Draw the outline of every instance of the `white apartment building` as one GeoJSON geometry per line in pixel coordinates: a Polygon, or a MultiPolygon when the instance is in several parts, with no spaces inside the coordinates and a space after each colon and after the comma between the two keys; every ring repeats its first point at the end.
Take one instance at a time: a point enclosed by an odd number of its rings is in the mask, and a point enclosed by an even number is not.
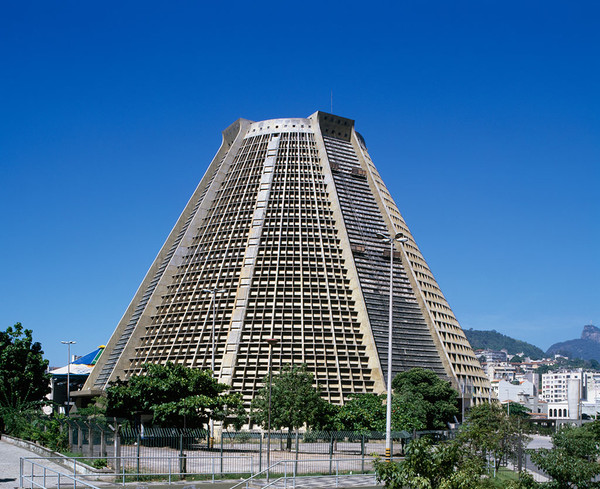
{"type": "Polygon", "coordinates": [[[542,375],[542,390],[540,398],[548,403],[548,418],[567,419],[579,419],[582,413],[594,417],[600,408],[600,372],[584,372],[582,368],[548,373],[542,375]]]}
{"type": "Polygon", "coordinates": [[[584,372],[583,369],[573,369],[571,370],[565,370],[547,373],[542,375],[542,384],[541,399],[550,402],[557,402],[567,400],[569,382],[573,379],[577,380],[579,385],[579,395],[580,399],[588,401],[594,401],[600,397],[600,372],[584,372]]]}
{"type": "Polygon", "coordinates": [[[569,370],[554,372],[550,372],[542,375],[542,382],[541,399],[550,402],[555,402],[566,401],[568,397],[568,385],[572,379],[577,379],[581,387],[582,369],[577,369],[575,370],[569,370]]]}
{"type": "Polygon", "coordinates": [[[537,376],[534,376],[534,382],[527,379],[521,379],[517,381],[510,382],[502,379],[491,380],[492,390],[496,395],[497,399],[503,404],[510,403],[517,403],[522,405],[529,409],[532,414],[547,414],[547,403],[539,400],[538,396],[537,381],[537,376]]]}

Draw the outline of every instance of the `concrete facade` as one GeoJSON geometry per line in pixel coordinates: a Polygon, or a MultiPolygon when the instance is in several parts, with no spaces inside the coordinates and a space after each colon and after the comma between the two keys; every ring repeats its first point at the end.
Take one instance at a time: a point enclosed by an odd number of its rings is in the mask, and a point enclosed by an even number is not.
{"type": "Polygon", "coordinates": [[[355,131],[353,120],[319,112],[305,119],[278,119],[256,122],[240,119],[223,132],[223,143],[141,285],[107,345],[106,350],[81,393],[91,395],[105,388],[110,381],[139,373],[143,364],[174,362],[197,368],[211,368],[214,342],[215,374],[248,402],[262,385],[270,364],[275,372],[287,363],[306,364],[328,401],[342,404],[349,394],[357,392],[384,392],[388,365],[387,350],[390,258],[389,245],[376,237],[378,232],[392,237],[400,232],[408,239],[404,246],[397,242],[393,257],[394,337],[392,359],[393,374],[418,366],[430,368],[459,388],[466,386],[476,402],[489,398],[489,384],[462,330],[369,155],[363,138],[355,131]],[[270,359],[267,338],[278,338],[270,359]],[[214,308],[207,289],[219,289],[214,308]]]}

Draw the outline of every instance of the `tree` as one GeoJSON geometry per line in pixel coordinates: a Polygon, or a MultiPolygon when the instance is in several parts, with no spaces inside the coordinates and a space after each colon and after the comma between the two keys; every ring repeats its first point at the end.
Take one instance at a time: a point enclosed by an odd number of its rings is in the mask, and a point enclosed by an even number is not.
{"type": "MultiPolygon", "coordinates": [[[[312,374],[307,371],[305,366],[285,365],[280,372],[272,376],[271,389],[271,427],[276,429],[287,428],[289,433],[305,425],[310,428],[318,423],[318,416],[323,410],[322,405],[325,401],[320,398],[318,389],[313,386],[314,379],[312,374]]],[[[269,376],[263,380],[264,385],[253,400],[251,406],[251,413],[252,422],[259,424],[267,429],[268,424],[269,402],[269,376]]],[[[291,448],[291,438],[288,437],[288,448],[291,448]]]]}
{"type": "Polygon", "coordinates": [[[86,406],[77,408],[76,412],[76,416],[84,418],[95,421],[97,423],[105,423],[107,419],[106,417],[107,405],[107,398],[103,396],[97,396],[92,398],[86,406]]]}
{"type": "Polygon", "coordinates": [[[453,421],[458,412],[458,392],[452,388],[450,383],[439,378],[433,371],[421,368],[414,368],[407,371],[402,372],[393,379],[392,385],[394,392],[402,401],[404,411],[401,415],[406,419],[417,420],[422,429],[430,430],[443,429],[447,428],[447,423],[453,421]]]}
{"type": "Polygon", "coordinates": [[[397,431],[403,430],[410,432],[417,430],[434,429],[427,426],[427,417],[430,406],[427,401],[424,400],[423,396],[410,392],[402,392],[393,395],[392,400],[392,413],[391,424],[392,430],[397,431]]]}
{"type": "Polygon", "coordinates": [[[363,393],[361,394],[354,394],[350,396],[348,401],[340,409],[336,417],[340,430],[360,432],[381,431],[385,430],[386,407],[383,403],[386,395],[380,395],[369,393],[363,393]]]}
{"type": "Polygon", "coordinates": [[[546,472],[553,479],[542,486],[551,489],[575,488],[582,489],[600,488],[600,482],[596,480],[600,473],[600,465],[597,461],[600,454],[600,449],[595,431],[596,427],[591,429],[583,427],[565,427],[553,435],[552,440],[554,445],[553,449],[542,449],[531,452],[531,459],[538,467],[546,472]]]}
{"type": "Polygon", "coordinates": [[[509,416],[504,408],[497,403],[485,403],[472,408],[467,419],[460,432],[458,438],[471,452],[475,456],[485,457],[487,454],[491,455],[495,463],[497,470],[503,458],[507,456],[514,457],[523,452],[524,447],[528,440],[523,434],[520,421],[517,417],[509,416]]]}
{"type": "MultiPolygon", "coordinates": [[[[360,393],[351,395],[346,403],[340,407],[336,417],[336,430],[352,431],[364,433],[374,431],[384,431],[386,418],[385,394],[360,393]]],[[[405,430],[409,431],[425,429],[426,407],[422,397],[407,393],[395,394],[392,398],[392,409],[391,428],[395,431],[405,430]]]]}
{"type": "Polygon", "coordinates": [[[317,411],[315,422],[312,428],[321,431],[336,431],[345,430],[344,426],[340,423],[339,414],[343,407],[336,404],[332,404],[322,400],[321,401],[318,412],[317,411]]]}
{"type": "Polygon", "coordinates": [[[524,420],[529,419],[531,410],[522,404],[516,402],[508,401],[508,405],[507,409],[511,417],[516,417],[520,418],[524,420]]]}
{"type": "Polygon", "coordinates": [[[595,438],[596,442],[600,444],[600,420],[596,420],[591,422],[583,424],[582,428],[592,433],[595,438]]]}
{"type": "Polygon", "coordinates": [[[154,423],[165,426],[202,427],[211,419],[241,426],[245,417],[241,397],[237,394],[227,393],[229,386],[219,383],[213,376],[212,371],[189,368],[169,362],[165,365],[144,364],[142,375],[133,375],[127,382],[119,379],[111,384],[107,390],[107,416],[124,417],[134,422],[140,414],[152,414],[154,423]]]}
{"type": "Polygon", "coordinates": [[[475,489],[493,487],[489,480],[482,477],[485,467],[480,458],[473,456],[462,448],[460,444],[454,441],[440,443],[434,446],[426,436],[412,441],[408,446],[405,460],[398,463],[376,460],[374,464],[378,481],[384,481],[386,489],[457,489],[461,488],[475,489]]]}
{"type": "Polygon", "coordinates": [[[44,402],[46,396],[50,391],[50,375],[46,373],[48,366],[48,361],[43,359],[43,352],[40,342],[33,342],[32,330],[24,329],[21,323],[16,323],[13,327],[9,327],[4,331],[0,332],[0,414],[9,427],[13,418],[20,413],[31,410],[38,410],[44,402]]]}

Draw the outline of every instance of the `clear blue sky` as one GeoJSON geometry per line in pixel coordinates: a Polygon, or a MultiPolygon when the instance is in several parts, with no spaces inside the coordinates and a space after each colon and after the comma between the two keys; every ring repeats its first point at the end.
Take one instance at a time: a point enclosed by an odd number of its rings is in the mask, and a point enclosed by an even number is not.
{"type": "Polygon", "coordinates": [[[0,243],[0,330],[18,321],[34,331],[52,365],[65,364],[67,353],[60,340],[77,340],[72,353],[84,354],[108,340],[159,249],[220,145],[220,132],[239,117],[255,120],[283,117],[305,117],[317,110],[330,111],[330,95],[333,90],[333,113],[355,119],[372,156],[463,328],[494,329],[545,348],[558,341],[579,337],[585,323],[600,324],[600,66],[600,4],[596,2],[511,1],[289,2],[90,2],[62,1],[3,2],[0,8],[0,214],[3,234],[0,243]]]}

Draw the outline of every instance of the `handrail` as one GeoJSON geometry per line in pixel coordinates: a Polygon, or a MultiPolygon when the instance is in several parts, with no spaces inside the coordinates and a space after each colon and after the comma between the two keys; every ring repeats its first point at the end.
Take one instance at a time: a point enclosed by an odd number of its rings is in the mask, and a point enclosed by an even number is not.
{"type": "MultiPolygon", "coordinates": [[[[287,480],[287,476],[282,476],[284,477],[280,477],[270,482],[263,486],[262,485],[262,489],[265,489],[272,486],[282,480],[287,480]]],[[[286,486],[287,488],[287,485],[286,486]]]]}
{"type": "MultiPolygon", "coordinates": [[[[262,474],[267,473],[277,466],[282,465],[295,464],[299,461],[293,460],[280,460],[269,467],[247,478],[232,486],[230,489],[235,489],[243,486],[248,487],[248,483],[258,478],[262,474]]],[[[286,481],[286,488],[287,486],[287,480],[291,478],[291,479],[295,480],[299,477],[295,470],[291,474],[284,470],[284,475],[266,483],[262,488],[263,489],[273,486],[282,480],[286,481]]],[[[339,474],[339,463],[344,461],[344,459],[335,460],[336,466],[335,474],[330,474],[329,476],[336,476],[336,488],[337,486],[337,480],[339,477],[358,476],[374,476],[374,474],[353,474],[343,475],[339,474]]],[[[315,477],[328,477],[328,475],[322,475],[320,476],[312,476],[315,477]]],[[[309,462],[312,460],[305,460],[302,462],[309,462]]],[[[296,483],[294,481],[294,487],[296,487],[296,483]]],[[[312,477],[310,476],[300,476],[303,477],[312,477]]]]}
{"type": "MultiPolygon", "coordinates": [[[[300,460],[285,459],[276,461],[268,467],[253,474],[252,463],[249,471],[249,477],[238,481],[231,489],[248,488],[251,483],[260,483],[263,488],[271,488],[284,480],[286,488],[293,480],[293,486],[296,487],[298,474],[303,472],[300,466],[317,462],[321,464],[329,461],[329,472],[322,466],[322,477],[336,477],[335,486],[338,487],[338,478],[344,478],[352,474],[352,470],[356,470],[356,475],[364,473],[365,465],[363,459],[362,470],[353,466],[358,459],[353,457],[339,459],[320,458],[300,460]],[[349,470],[346,462],[351,462],[350,473],[340,474],[340,469],[345,471],[349,470]]],[[[65,477],[65,484],[71,487],[79,485],[81,489],[99,489],[98,487],[90,483],[86,475],[77,473],[81,462],[78,459],[87,457],[68,457],[69,465],[73,464],[73,471],[66,467],[51,468],[50,464],[59,460],[64,463],[64,457],[34,457],[21,458],[20,466],[21,486],[31,489],[41,489],[49,486],[45,478],[50,478],[54,487],[57,477],[59,482],[65,477]]],[[[122,465],[123,470],[99,473],[95,473],[96,476],[117,477],[117,481],[122,476],[125,485],[125,476],[141,475],[136,472],[125,472],[125,465],[122,465]]],[[[214,463],[220,457],[198,457],[202,459],[213,461],[212,472],[205,472],[213,475],[213,483],[216,475],[214,463]]],[[[122,461],[136,459],[136,456],[124,456],[122,457],[106,457],[105,460],[118,460],[122,461]]],[[[170,484],[171,476],[180,475],[185,472],[172,471],[169,463],[168,474],[170,484]]],[[[252,456],[232,457],[223,458],[232,459],[248,458],[252,462],[252,456]]],[[[162,459],[166,457],[152,456],[145,459],[162,459]]],[[[177,460],[180,456],[168,457],[168,459],[177,460]]],[[[300,478],[311,477],[303,474],[300,478]]],[[[166,476],[168,472],[159,472],[166,476]]],[[[237,474],[244,473],[238,470],[237,474]]]]}
{"type": "Polygon", "coordinates": [[[60,485],[61,477],[72,481],[75,488],[79,484],[85,487],[88,487],[92,489],[100,489],[100,488],[84,480],[67,473],[58,471],[52,468],[33,461],[32,458],[40,458],[38,457],[20,457],[20,487],[25,487],[23,483],[24,481],[28,481],[32,487],[34,486],[45,489],[47,487],[45,483],[48,471],[55,475],[58,481],[58,488],[60,485]],[[32,468],[30,475],[26,475],[24,464],[26,462],[30,464],[32,468]],[[34,472],[33,467],[38,467],[43,469],[43,475],[35,475],[34,472]],[[44,484],[36,482],[35,478],[43,478],[44,484]]]}
{"type": "MultiPolygon", "coordinates": [[[[266,473],[268,473],[272,468],[281,464],[284,464],[290,461],[284,460],[275,463],[259,472],[256,473],[252,475],[247,479],[245,479],[236,484],[229,489],[234,489],[240,487],[245,484],[246,484],[246,488],[248,482],[256,478],[260,475],[266,473]]],[[[276,480],[280,480],[282,478],[280,478],[276,480]]],[[[270,486],[273,483],[269,483],[270,486]]]]}

